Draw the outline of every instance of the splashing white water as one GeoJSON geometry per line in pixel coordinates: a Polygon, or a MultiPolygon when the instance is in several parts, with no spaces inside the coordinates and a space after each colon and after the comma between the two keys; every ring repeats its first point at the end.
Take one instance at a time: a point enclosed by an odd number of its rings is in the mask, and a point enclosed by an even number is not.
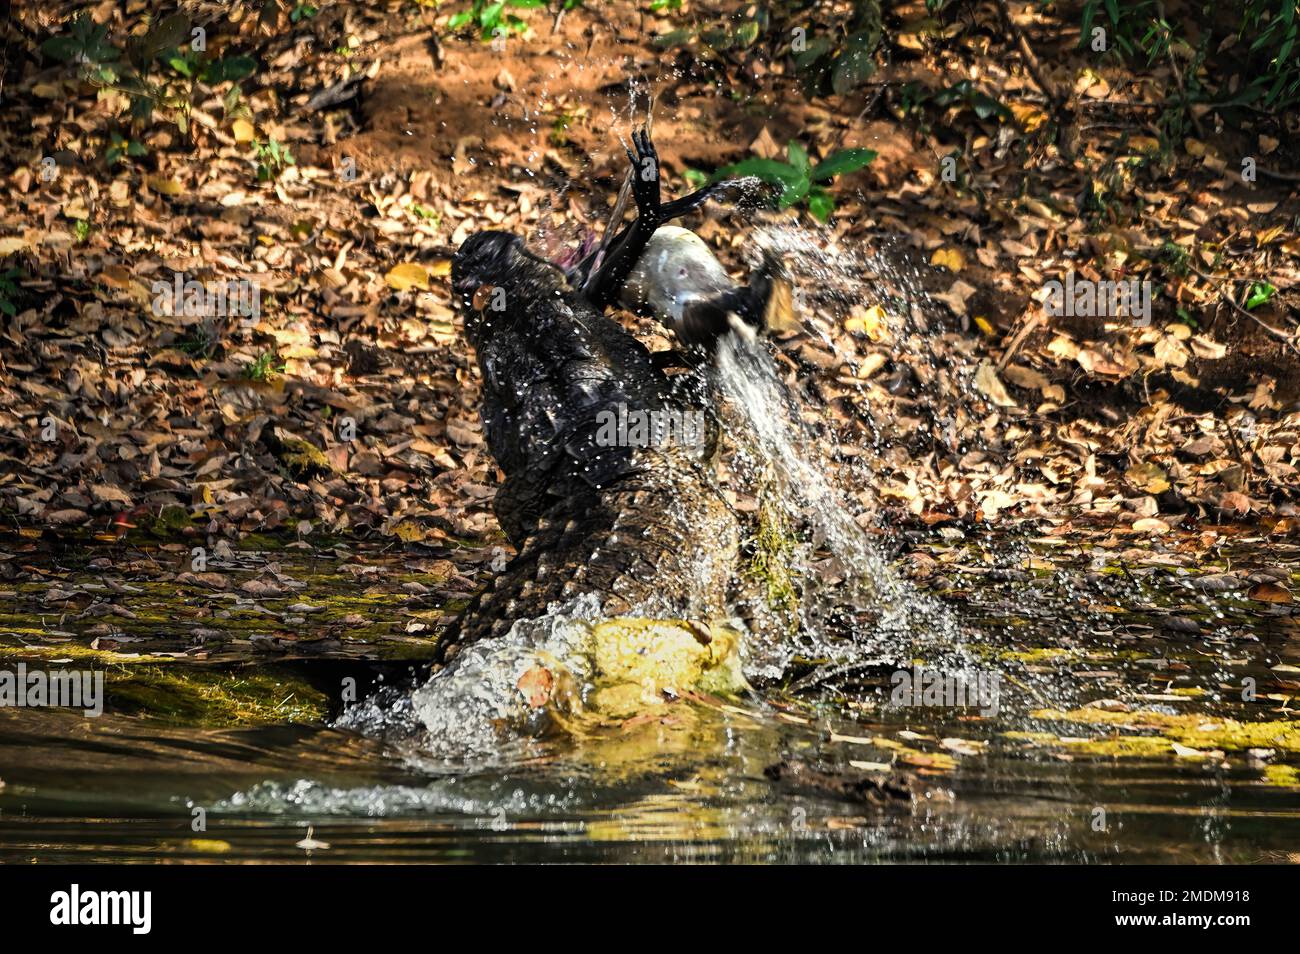
{"type": "Polygon", "coordinates": [[[408,754],[447,759],[499,760],[504,754],[502,726],[509,725],[525,731],[545,713],[530,707],[518,686],[526,673],[540,663],[570,676],[582,687],[592,682],[589,623],[601,619],[600,600],[596,594],[584,594],[565,606],[553,606],[539,619],[516,621],[505,636],[464,646],[453,664],[398,701],[388,694],[372,697],[344,712],[335,725],[370,735],[395,739],[408,754]]]}
{"type": "MultiPolygon", "coordinates": [[[[825,657],[836,663],[901,660],[926,647],[963,655],[959,625],[954,615],[938,600],[923,595],[896,574],[859,523],[830,477],[832,468],[810,428],[800,418],[801,397],[793,396],[777,375],[776,366],[763,343],[748,335],[728,334],[718,342],[716,378],[726,430],[738,447],[733,468],[744,489],[759,498],[760,507],[777,507],[780,524],[802,530],[802,540],[788,559],[800,590],[798,633],[761,633],[750,657],[753,675],[780,676],[796,654],[825,657]],[[872,615],[863,625],[862,610],[872,615]]],[[[797,261],[803,280],[814,279],[840,302],[869,300],[862,280],[863,260],[837,249],[816,249],[803,229],[764,229],[758,241],[787,262],[797,261]]],[[[805,321],[811,331],[833,344],[834,338],[814,321],[805,321]]],[[[849,475],[868,484],[872,475],[860,464],[849,475]]]]}

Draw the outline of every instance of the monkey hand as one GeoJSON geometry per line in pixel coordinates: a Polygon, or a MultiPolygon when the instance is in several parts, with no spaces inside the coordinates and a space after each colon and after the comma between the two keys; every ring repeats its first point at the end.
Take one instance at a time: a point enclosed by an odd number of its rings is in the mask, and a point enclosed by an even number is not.
{"type": "Polygon", "coordinates": [[[660,223],[661,205],[658,156],[646,128],[633,132],[633,141],[636,151],[626,150],[632,165],[632,189],[638,211],[639,220],[643,219],[652,232],[660,223]]]}

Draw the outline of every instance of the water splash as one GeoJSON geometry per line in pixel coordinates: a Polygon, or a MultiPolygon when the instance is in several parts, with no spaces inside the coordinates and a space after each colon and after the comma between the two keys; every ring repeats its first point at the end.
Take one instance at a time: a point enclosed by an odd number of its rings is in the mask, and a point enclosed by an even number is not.
{"type": "Polygon", "coordinates": [[[955,617],[938,600],[923,596],[895,573],[862,527],[829,477],[831,466],[798,416],[796,401],[777,376],[773,360],[759,341],[734,333],[719,342],[716,378],[729,434],[738,446],[732,469],[741,485],[759,499],[759,508],[777,508],[779,525],[797,530],[800,539],[787,556],[788,568],[799,586],[798,629],[795,633],[759,631],[748,659],[754,675],[780,677],[796,655],[826,659],[837,665],[872,661],[891,663],[907,659],[923,646],[959,653],[960,633],[955,617]]]}
{"type": "Polygon", "coordinates": [[[579,685],[590,685],[593,675],[587,623],[601,619],[600,600],[596,594],[584,594],[565,606],[553,606],[539,619],[516,621],[505,636],[464,647],[452,665],[412,692],[402,693],[390,690],[371,697],[345,711],[335,725],[388,740],[410,759],[468,760],[478,764],[512,761],[535,753],[529,740],[544,731],[545,711],[530,707],[518,686],[526,673],[541,663],[574,679],[579,685]],[[507,724],[517,729],[507,735],[500,730],[507,724]]]}

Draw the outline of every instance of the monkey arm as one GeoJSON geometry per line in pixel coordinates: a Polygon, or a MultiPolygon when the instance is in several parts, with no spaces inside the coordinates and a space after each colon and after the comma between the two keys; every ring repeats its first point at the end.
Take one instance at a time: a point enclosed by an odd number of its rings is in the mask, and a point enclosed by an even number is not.
{"type": "Polygon", "coordinates": [[[637,154],[628,149],[633,171],[632,185],[638,211],[637,219],[617,233],[603,251],[593,252],[576,265],[570,273],[571,282],[593,306],[601,310],[617,301],[628,276],[639,260],[652,236],[660,226],[702,205],[708,198],[733,184],[729,181],[710,184],[684,197],[661,205],[658,156],[648,134],[642,130],[632,135],[637,154]]]}
{"type": "MultiPolygon", "coordinates": [[[[618,233],[608,245],[605,255],[598,268],[586,278],[581,287],[582,294],[600,311],[616,301],[622,287],[652,236],[662,222],[658,156],[645,129],[633,133],[633,141],[636,151],[627,150],[632,167],[632,188],[638,211],[636,220],[618,233]]],[[[594,255],[591,264],[583,263],[578,268],[595,266],[594,255]]]]}

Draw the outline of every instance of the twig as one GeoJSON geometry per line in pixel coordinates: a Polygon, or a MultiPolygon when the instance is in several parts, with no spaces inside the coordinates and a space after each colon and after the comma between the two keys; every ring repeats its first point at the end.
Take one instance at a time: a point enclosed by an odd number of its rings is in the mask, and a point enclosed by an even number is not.
{"type": "Polygon", "coordinates": [[[1300,174],[1286,173],[1270,169],[1257,163],[1256,170],[1267,177],[1282,181],[1291,182],[1300,182],[1300,174]]]}
{"type": "Polygon", "coordinates": [[[1225,417],[1222,423],[1227,434],[1234,453],[1238,461],[1243,467],[1248,475],[1252,473],[1253,469],[1245,456],[1235,433],[1235,429],[1230,421],[1225,417]]]}
{"type": "Polygon", "coordinates": [[[1014,336],[1006,348],[996,367],[997,372],[1002,372],[1030,334],[1038,325],[1042,321],[1044,310],[1040,304],[1033,312],[1028,320],[1014,336]]]}
{"type": "Polygon", "coordinates": [[[874,86],[875,91],[866,104],[851,123],[846,124],[841,130],[835,144],[835,149],[841,148],[849,131],[864,119],[866,115],[876,104],[883,94],[888,84],[880,84],[874,86]]]}
{"type": "Polygon", "coordinates": [[[1199,270],[1188,262],[1185,267],[1190,271],[1211,284],[1219,294],[1234,310],[1250,319],[1272,336],[1282,342],[1300,357],[1300,349],[1290,335],[1268,324],[1251,312],[1237,303],[1230,292],[1225,291],[1223,284],[1216,278],[1199,270]]]}

